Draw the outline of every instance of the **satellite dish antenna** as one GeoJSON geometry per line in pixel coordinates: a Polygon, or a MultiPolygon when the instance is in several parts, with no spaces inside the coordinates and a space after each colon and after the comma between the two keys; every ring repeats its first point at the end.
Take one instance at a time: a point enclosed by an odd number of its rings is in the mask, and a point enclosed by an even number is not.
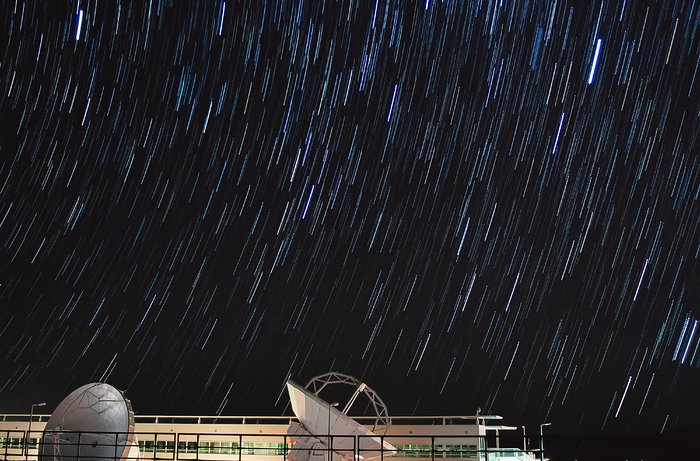
{"type": "Polygon", "coordinates": [[[135,432],[134,415],[130,402],[119,390],[105,383],[92,383],[81,387],[69,394],[56,408],[46,424],[40,447],[40,458],[46,461],[73,460],[87,461],[124,460],[140,460],[135,432]]]}
{"type": "MultiPolygon", "coordinates": [[[[313,393],[291,380],[287,381],[287,386],[293,411],[299,422],[290,423],[288,433],[296,442],[289,454],[289,461],[355,461],[355,449],[357,448],[358,459],[371,459],[383,456],[393,456],[396,452],[396,448],[344,413],[349,409],[359,393],[369,388],[351,376],[329,373],[312,379],[309,384],[313,390],[313,383],[319,383],[327,378],[325,384],[318,386],[316,392],[320,392],[325,385],[338,382],[350,382],[362,384],[362,389],[355,392],[342,412],[313,393]],[[332,453],[332,458],[328,455],[332,453]]],[[[376,397],[381,406],[386,421],[385,428],[388,428],[388,418],[386,408],[381,400],[376,397]]]]}

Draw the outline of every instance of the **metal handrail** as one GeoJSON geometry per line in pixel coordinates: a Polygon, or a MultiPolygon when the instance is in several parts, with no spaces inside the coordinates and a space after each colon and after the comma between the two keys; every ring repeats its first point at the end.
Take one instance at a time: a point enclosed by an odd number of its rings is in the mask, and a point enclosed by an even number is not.
{"type": "MultiPolygon", "coordinates": [[[[163,421],[170,423],[182,420],[195,424],[211,424],[203,421],[215,421],[219,424],[229,421],[237,421],[233,424],[260,424],[260,421],[278,421],[282,424],[298,420],[295,416],[246,415],[230,415],[226,416],[216,415],[155,415],[145,414],[143,415],[135,415],[135,422],[148,422],[159,423],[163,421]]],[[[424,416],[392,416],[388,419],[393,423],[400,424],[405,421],[432,421],[444,424],[451,421],[467,421],[474,422],[478,419],[496,421],[503,417],[492,415],[426,415],[424,416]]],[[[30,413],[6,413],[0,415],[0,422],[18,422],[29,421],[30,413]]],[[[34,421],[43,422],[50,418],[51,414],[34,414],[34,421]]],[[[360,421],[373,421],[376,416],[353,416],[353,419],[360,421]]]]}

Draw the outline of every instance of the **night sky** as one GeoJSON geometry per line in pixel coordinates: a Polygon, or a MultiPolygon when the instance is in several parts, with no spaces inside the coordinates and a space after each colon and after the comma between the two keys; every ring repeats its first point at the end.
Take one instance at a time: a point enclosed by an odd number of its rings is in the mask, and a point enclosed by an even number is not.
{"type": "Polygon", "coordinates": [[[553,422],[551,432],[662,432],[697,422],[700,402],[700,3],[694,1],[446,1],[396,2],[347,0],[213,1],[4,1],[0,49],[0,408],[27,413],[32,402],[46,401],[49,413],[69,391],[89,382],[105,381],[125,391],[138,414],[290,414],[284,383],[290,378],[302,383],[330,369],[356,376],[374,388],[395,414],[502,414],[513,425],[553,422]]]}

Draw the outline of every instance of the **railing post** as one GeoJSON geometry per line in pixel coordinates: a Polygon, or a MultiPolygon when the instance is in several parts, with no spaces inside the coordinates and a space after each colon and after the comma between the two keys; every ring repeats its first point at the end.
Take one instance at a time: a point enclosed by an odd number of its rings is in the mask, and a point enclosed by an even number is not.
{"type": "Polygon", "coordinates": [[[431,460],[434,461],[435,461],[435,437],[433,436],[431,436],[431,460]]]}
{"type": "Polygon", "coordinates": [[[242,434],[239,434],[239,440],[238,455],[238,460],[241,461],[242,457],[242,434]]]}
{"type": "Polygon", "coordinates": [[[9,440],[9,431],[5,431],[5,436],[3,444],[4,446],[4,458],[7,459],[9,440]]]}
{"type": "Polygon", "coordinates": [[[359,446],[358,437],[356,434],[353,439],[353,452],[354,460],[359,460],[359,446]]]}
{"type": "Polygon", "coordinates": [[[196,437],[196,455],[195,459],[198,460],[199,460],[200,442],[200,434],[198,433],[196,437]]]}
{"type": "Polygon", "coordinates": [[[175,444],[174,449],[174,453],[173,455],[175,460],[179,460],[179,438],[180,440],[179,434],[180,436],[179,432],[176,432],[175,434],[175,438],[174,442],[175,444]]]}

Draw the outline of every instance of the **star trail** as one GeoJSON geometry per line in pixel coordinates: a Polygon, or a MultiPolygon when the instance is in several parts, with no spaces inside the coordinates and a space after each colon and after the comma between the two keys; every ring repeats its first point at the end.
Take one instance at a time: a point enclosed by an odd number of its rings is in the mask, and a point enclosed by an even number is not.
{"type": "Polygon", "coordinates": [[[395,414],[502,414],[515,425],[552,421],[552,431],[662,431],[697,422],[700,405],[700,89],[700,4],[693,0],[576,2],[568,1],[286,1],[13,1],[3,7],[0,77],[0,401],[6,409],[27,411],[32,402],[47,401],[51,407],[80,385],[100,379],[126,391],[137,412],[184,414],[278,414],[289,411],[283,385],[289,377],[301,382],[329,369],[353,375],[372,385],[395,414]]]}

